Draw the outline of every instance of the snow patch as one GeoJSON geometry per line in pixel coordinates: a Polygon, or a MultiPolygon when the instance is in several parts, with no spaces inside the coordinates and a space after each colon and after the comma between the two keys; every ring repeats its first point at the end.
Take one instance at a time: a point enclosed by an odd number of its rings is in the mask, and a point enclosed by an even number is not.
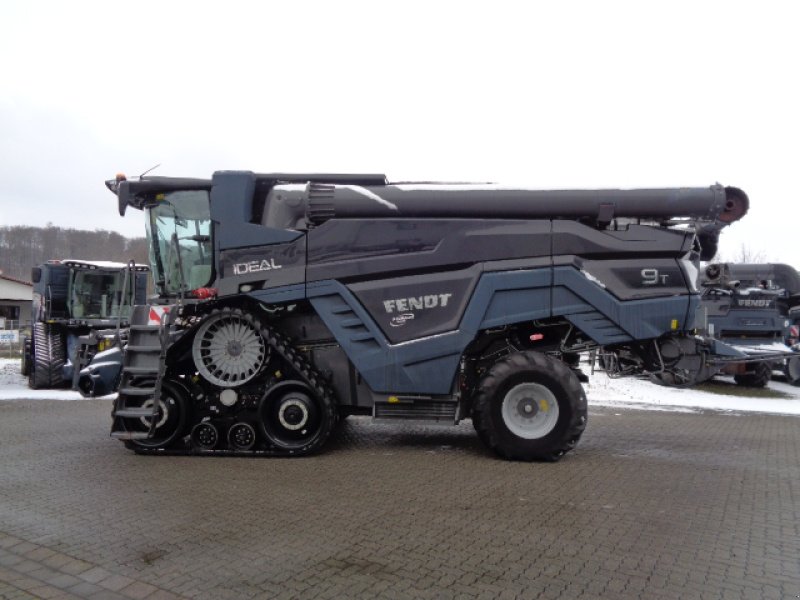
{"type": "MultiPolygon", "coordinates": [[[[771,381],[767,388],[786,395],[786,398],[772,398],[724,395],[691,388],[676,388],[657,385],[649,381],[632,377],[616,379],[609,378],[604,372],[597,371],[593,374],[589,374],[590,367],[583,367],[590,379],[589,384],[584,384],[590,406],[607,406],[611,407],[644,410],[659,410],[681,412],[695,412],[702,410],[730,411],[739,413],[750,412],[789,415],[800,415],[800,388],[777,381],[771,381]]],[[[731,378],[719,378],[726,381],[731,378]]]]}
{"type": "MultiPolygon", "coordinates": [[[[0,401],[7,400],[29,400],[33,399],[48,400],[61,400],[65,401],[84,400],[80,393],[66,389],[52,389],[34,390],[29,388],[27,378],[22,376],[20,370],[20,359],[0,359],[0,401]]],[[[106,398],[114,398],[116,394],[103,397],[106,398]]]]}

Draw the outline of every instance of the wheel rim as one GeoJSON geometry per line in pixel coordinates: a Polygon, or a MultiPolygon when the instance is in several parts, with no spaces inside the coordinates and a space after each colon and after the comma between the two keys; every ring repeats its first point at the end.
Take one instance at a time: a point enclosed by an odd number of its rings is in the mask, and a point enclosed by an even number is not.
{"type": "Polygon", "coordinates": [[[295,450],[304,448],[314,441],[324,429],[326,416],[311,390],[301,384],[296,388],[285,391],[278,391],[264,398],[261,408],[261,425],[263,433],[269,442],[278,447],[289,450],[295,450]]]}
{"type": "MultiPolygon", "coordinates": [[[[156,431],[163,427],[169,418],[169,413],[170,409],[162,397],[158,403],[158,412],[157,414],[158,420],[156,424],[156,431]]],[[[149,429],[151,424],[151,418],[141,416],[140,421],[145,428],[149,429]]],[[[152,409],[154,402],[152,398],[144,402],[141,407],[142,408],[152,409]]]]}
{"type": "Polygon", "coordinates": [[[556,397],[546,386],[532,382],[526,382],[515,386],[507,392],[502,403],[501,412],[504,424],[515,435],[524,439],[539,439],[552,432],[558,422],[559,414],[559,407],[556,397]]]}
{"type": "Polygon", "coordinates": [[[268,350],[264,340],[254,323],[238,315],[223,314],[212,317],[202,324],[193,340],[192,351],[195,364],[202,376],[210,382],[218,386],[227,388],[241,385],[252,379],[259,373],[267,358],[268,350]]]}

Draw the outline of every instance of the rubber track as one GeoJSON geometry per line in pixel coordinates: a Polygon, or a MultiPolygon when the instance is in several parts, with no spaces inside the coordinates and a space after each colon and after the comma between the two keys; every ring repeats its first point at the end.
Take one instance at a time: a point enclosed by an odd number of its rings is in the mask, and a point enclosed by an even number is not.
{"type": "Polygon", "coordinates": [[[306,456],[317,451],[324,445],[334,428],[338,417],[332,392],[329,386],[324,380],[310,365],[303,355],[295,350],[288,337],[262,324],[261,320],[250,313],[246,313],[240,309],[223,308],[209,312],[205,318],[225,312],[233,316],[251,319],[270,348],[287,363],[305,383],[309,385],[322,400],[323,410],[327,410],[329,416],[327,430],[322,433],[311,449],[299,451],[288,451],[280,449],[258,450],[207,450],[195,448],[145,448],[133,444],[129,446],[139,454],[190,455],[248,456],[279,457],[306,456]]]}
{"type": "Polygon", "coordinates": [[[21,375],[25,377],[29,377],[31,368],[30,354],[31,348],[31,342],[27,336],[23,338],[23,352],[21,362],[21,375]]]}
{"type": "Polygon", "coordinates": [[[38,322],[33,325],[34,349],[34,360],[30,367],[30,376],[29,381],[30,387],[37,389],[59,387],[63,385],[62,371],[65,361],[62,337],[59,331],[54,331],[51,325],[38,322]]]}
{"type": "Polygon", "coordinates": [[[584,390],[576,376],[569,367],[560,361],[532,351],[513,353],[497,361],[480,381],[474,394],[472,414],[473,425],[484,444],[501,456],[507,459],[528,461],[533,460],[556,461],[576,446],[586,426],[588,413],[587,402],[584,390]],[[546,450],[532,452],[518,447],[514,448],[504,447],[498,436],[498,425],[494,424],[493,404],[502,400],[496,398],[498,391],[509,377],[526,370],[543,373],[557,380],[566,391],[570,407],[571,417],[560,439],[546,450]]]}

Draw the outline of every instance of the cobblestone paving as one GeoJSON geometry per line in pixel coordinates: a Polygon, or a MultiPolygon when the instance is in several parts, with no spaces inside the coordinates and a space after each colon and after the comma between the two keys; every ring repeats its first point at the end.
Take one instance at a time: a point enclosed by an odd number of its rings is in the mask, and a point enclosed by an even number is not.
{"type": "Polygon", "coordinates": [[[781,416],[667,413],[592,408],[588,429],[577,450],[557,464],[524,464],[499,461],[483,449],[468,422],[454,429],[404,424],[378,425],[361,418],[348,420],[323,455],[305,459],[257,459],[136,456],[108,437],[110,403],[106,401],[61,402],[0,402],[0,598],[168,599],[182,597],[215,599],[264,598],[424,598],[795,599],[800,597],[800,419],[781,416]]]}

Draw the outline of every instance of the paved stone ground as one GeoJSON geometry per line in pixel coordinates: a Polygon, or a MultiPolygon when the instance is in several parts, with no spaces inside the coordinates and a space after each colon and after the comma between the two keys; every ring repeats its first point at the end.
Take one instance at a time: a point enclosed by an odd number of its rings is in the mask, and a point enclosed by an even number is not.
{"type": "Polygon", "coordinates": [[[279,598],[492,598],[795,599],[800,597],[800,419],[781,416],[665,413],[612,409],[591,409],[589,426],[578,449],[557,464],[524,464],[499,461],[483,449],[468,422],[456,428],[372,424],[366,419],[349,419],[323,455],[305,459],[257,459],[136,456],[108,437],[109,401],[59,402],[0,402],[0,598],[279,598]]]}

